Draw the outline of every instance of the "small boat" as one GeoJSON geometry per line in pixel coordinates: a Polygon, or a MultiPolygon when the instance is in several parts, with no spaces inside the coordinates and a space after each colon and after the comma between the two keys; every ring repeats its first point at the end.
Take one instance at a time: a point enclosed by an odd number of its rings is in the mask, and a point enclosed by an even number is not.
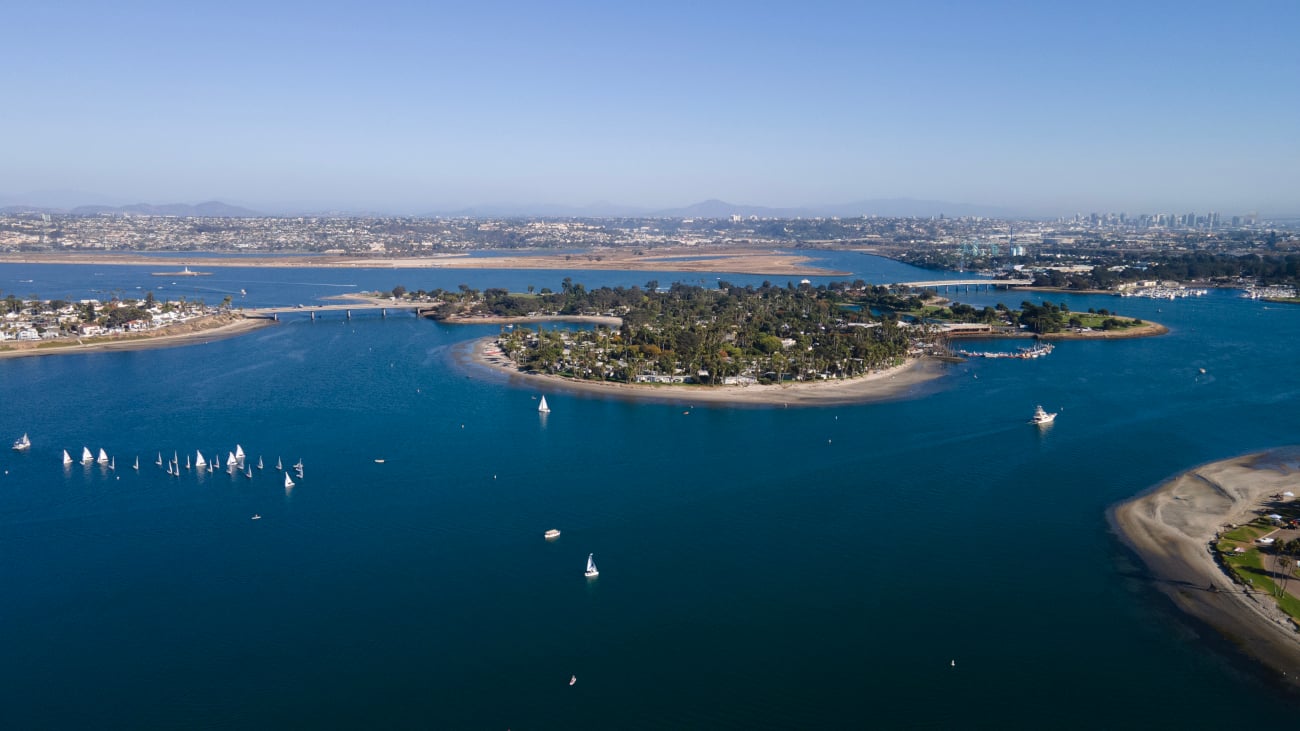
{"type": "Polygon", "coordinates": [[[201,451],[197,451],[194,463],[194,466],[200,469],[207,467],[207,462],[201,453],[201,451]]]}
{"type": "Polygon", "coordinates": [[[115,471],[115,456],[111,458],[108,467],[110,470],[115,471]]]}
{"type": "Polygon", "coordinates": [[[83,447],[83,451],[82,455],[81,460],[83,464],[89,464],[94,461],[94,457],[87,447],[83,447]]]}
{"type": "Polygon", "coordinates": [[[263,461],[261,457],[259,455],[259,459],[256,466],[258,470],[260,470],[264,469],[263,461]]]}
{"type": "Polygon", "coordinates": [[[538,408],[538,413],[549,413],[550,409],[547,403],[545,396],[543,395],[540,400],[538,408]]]}
{"type": "Polygon", "coordinates": [[[157,466],[163,466],[163,461],[161,455],[159,451],[156,463],[157,466]]]}
{"type": "Polygon", "coordinates": [[[376,459],[373,461],[377,464],[383,464],[385,463],[385,459],[380,458],[382,459],[376,459]]]}
{"type": "Polygon", "coordinates": [[[135,459],[133,469],[137,471],[140,469],[139,464],[139,460],[138,455],[135,459]]]}
{"type": "Polygon", "coordinates": [[[191,469],[191,462],[189,457],[187,454],[187,460],[185,469],[187,470],[187,471],[191,469]]]}
{"type": "Polygon", "coordinates": [[[572,675],[570,680],[569,682],[569,686],[572,686],[576,684],[576,675],[572,675]]]}
{"type": "Polygon", "coordinates": [[[548,540],[552,540],[557,538],[561,535],[561,531],[557,529],[549,529],[544,534],[544,538],[548,540]]]}
{"type": "Polygon", "coordinates": [[[295,484],[287,472],[285,475],[284,485],[285,489],[295,487],[295,484]]]}
{"type": "Polygon", "coordinates": [[[237,464],[237,460],[233,452],[228,453],[228,457],[226,461],[226,466],[233,468],[237,464]]]}
{"type": "Polygon", "coordinates": [[[599,573],[594,562],[594,554],[589,554],[585,574],[586,578],[593,578],[597,577],[599,573]]]}
{"type": "Polygon", "coordinates": [[[251,516],[251,520],[260,520],[261,518],[260,514],[254,514],[251,516]]]}
{"type": "Polygon", "coordinates": [[[166,473],[169,475],[173,475],[172,467],[170,462],[168,462],[166,466],[166,473]]]}
{"type": "Polygon", "coordinates": [[[207,470],[210,473],[214,472],[214,465],[211,461],[208,465],[207,470]]]}
{"type": "Polygon", "coordinates": [[[63,450],[62,457],[62,464],[66,466],[72,464],[73,460],[67,451],[68,450],[63,450]]]}
{"type": "Polygon", "coordinates": [[[97,462],[101,464],[106,464],[109,462],[109,458],[104,449],[100,448],[98,452],[97,462]]]}
{"type": "Polygon", "coordinates": [[[251,479],[253,475],[252,473],[252,469],[251,468],[247,468],[245,474],[246,479],[251,479]]]}
{"type": "Polygon", "coordinates": [[[283,470],[282,460],[278,457],[277,458],[277,462],[275,468],[277,470],[283,470]]]}
{"type": "Polygon", "coordinates": [[[236,460],[241,462],[245,459],[245,455],[243,451],[241,446],[237,444],[236,449],[234,453],[236,460]]]}
{"type": "Polygon", "coordinates": [[[25,433],[13,443],[12,449],[16,451],[25,451],[30,449],[31,443],[27,433],[25,433]]]}
{"type": "Polygon", "coordinates": [[[1205,368],[1199,368],[1199,373],[1202,374],[1206,374],[1206,372],[1207,372],[1205,368]]]}
{"type": "Polygon", "coordinates": [[[1036,408],[1035,412],[1029,423],[1035,425],[1044,425],[1052,423],[1056,417],[1058,413],[1049,413],[1044,410],[1040,404],[1036,408]]]}

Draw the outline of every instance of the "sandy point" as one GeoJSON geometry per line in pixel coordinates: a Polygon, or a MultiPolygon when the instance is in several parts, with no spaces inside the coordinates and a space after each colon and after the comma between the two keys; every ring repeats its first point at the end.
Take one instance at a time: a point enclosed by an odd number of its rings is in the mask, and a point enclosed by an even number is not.
{"type": "Polygon", "coordinates": [[[585,381],[550,375],[520,372],[513,363],[495,348],[495,336],[470,341],[458,359],[506,377],[510,382],[548,392],[561,391],[606,396],[620,399],[691,404],[791,407],[809,407],[869,403],[904,399],[922,395],[929,390],[922,387],[946,374],[948,364],[932,359],[910,359],[901,365],[852,379],[819,381],[777,385],[699,386],[636,384],[585,381]]]}
{"type": "Polygon", "coordinates": [[[1218,461],[1185,472],[1128,501],[1115,505],[1109,512],[1110,523],[1122,541],[1135,552],[1150,571],[1153,584],[1185,612],[1211,626],[1244,652],[1280,674],[1281,681],[1300,686],[1300,637],[1295,624],[1279,610],[1271,596],[1245,591],[1216,563],[1213,545],[1220,530],[1227,525],[1241,525],[1256,517],[1270,496],[1300,491],[1300,448],[1291,447],[1218,461]]]}

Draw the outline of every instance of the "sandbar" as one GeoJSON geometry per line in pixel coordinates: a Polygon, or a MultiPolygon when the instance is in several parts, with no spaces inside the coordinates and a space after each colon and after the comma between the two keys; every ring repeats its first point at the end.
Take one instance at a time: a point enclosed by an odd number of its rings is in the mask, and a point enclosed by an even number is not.
{"type": "Polygon", "coordinates": [[[78,343],[71,339],[37,342],[7,342],[0,347],[0,359],[98,352],[127,351],[181,346],[209,342],[239,335],[274,324],[271,319],[247,318],[237,314],[226,314],[206,317],[190,322],[169,326],[154,332],[136,333],[83,339],[88,342],[78,343]]]}
{"type": "Polygon", "coordinates": [[[944,376],[947,364],[930,358],[910,359],[901,365],[852,379],[816,381],[768,385],[705,386],[666,384],[634,384],[578,380],[555,375],[520,372],[510,359],[485,352],[495,343],[495,336],[471,341],[468,356],[470,362],[507,376],[510,381],[550,392],[556,390],[609,396],[614,398],[687,404],[736,405],[760,405],[784,407],[807,407],[870,403],[901,399],[918,394],[920,385],[944,376]]]}
{"type": "Polygon", "coordinates": [[[1280,611],[1271,597],[1255,592],[1247,593],[1216,564],[1212,548],[1216,535],[1226,524],[1245,524],[1255,517],[1269,496],[1287,491],[1300,492],[1300,448],[1287,448],[1247,455],[1203,465],[1178,476],[1133,499],[1113,507],[1108,516],[1120,539],[1140,557],[1154,577],[1156,586],[1182,610],[1213,627],[1246,653],[1281,674],[1284,681],[1300,686],[1300,636],[1293,622],[1280,611]]]}

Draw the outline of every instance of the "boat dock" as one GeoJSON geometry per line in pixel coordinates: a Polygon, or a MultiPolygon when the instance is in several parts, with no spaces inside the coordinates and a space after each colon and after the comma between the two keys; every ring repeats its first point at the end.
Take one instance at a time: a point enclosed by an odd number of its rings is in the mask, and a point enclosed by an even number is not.
{"type": "Polygon", "coordinates": [[[1001,358],[1020,359],[1034,359],[1048,355],[1055,349],[1051,343],[1043,343],[1030,348],[1020,348],[1015,352],[1001,351],[977,351],[957,350],[957,354],[965,357],[997,359],[1001,358]]]}

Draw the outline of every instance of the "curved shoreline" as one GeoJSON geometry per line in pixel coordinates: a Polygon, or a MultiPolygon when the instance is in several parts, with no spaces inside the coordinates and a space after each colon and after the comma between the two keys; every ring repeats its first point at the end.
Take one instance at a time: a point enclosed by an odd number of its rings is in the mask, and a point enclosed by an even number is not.
{"type": "Polygon", "coordinates": [[[1295,447],[1246,455],[1203,465],[1179,475],[1134,498],[1112,507],[1106,516],[1122,542],[1136,553],[1154,576],[1157,587],[1182,610],[1209,625],[1249,655],[1280,674],[1289,684],[1300,685],[1300,633],[1269,596],[1245,592],[1216,563],[1211,545],[1223,524],[1243,524],[1254,518],[1269,494],[1300,490],[1300,473],[1293,468],[1300,453],[1295,447]]]}
{"type": "Polygon", "coordinates": [[[185,332],[163,331],[135,336],[127,336],[81,344],[71,343],[39,348],[27,348],[11,350],[0,350],[0,360],[14,358],[104,352],[144,350],[159,348],[176,347],[207,342],[236,336],[274,324],[273,320],[230,316],[229,321],[185,332]]]}
{"type": "Polygon", "coordinates": [[[468,358],[473,364],[489,369],[508,378],[531,384],[540,389],[557,389],[573,392],[595,394],[630,400],[702,404],[791,406],[802,407],[873,403],[904,398],[918,386],[944,376],[944,363],[931,359],[911,359],[903,365],[848,380],[808,382],[778,385],[701,386],[637,384],[585,381],[547,374],[527,373],[516,370],[513,363],[503,357],[487,353],[486,349],[495,342],[495,337],[484,337],[471,342],[468,358]]]}

